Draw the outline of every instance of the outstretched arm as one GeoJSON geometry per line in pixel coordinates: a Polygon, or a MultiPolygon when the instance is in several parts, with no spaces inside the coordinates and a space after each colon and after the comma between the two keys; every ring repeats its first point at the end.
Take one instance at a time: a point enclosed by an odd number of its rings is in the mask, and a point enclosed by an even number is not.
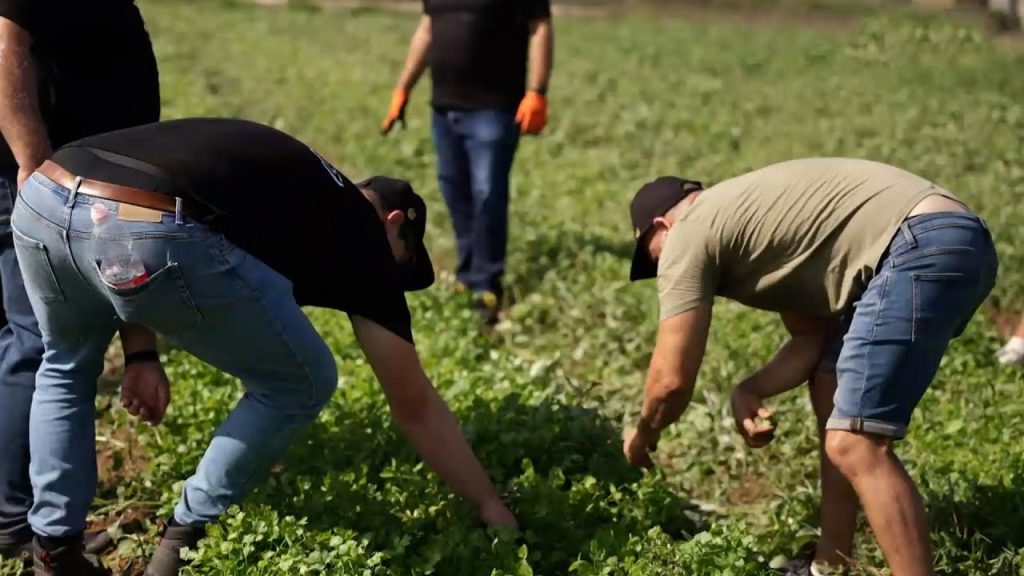
{"type": "Polygon", "coordinates": [[[490,524],[515,526],[516,520],[503,504],[495,488],[462,433],[454,416],[424,373],[415,348],[409,343],[372,321],[358,316],[352,316],[352,323],[355,334],[383,390],[396,423],[421,457],[456,493],[479,506],[481,519],[490,524]]]}
{"type": "Polygon", "coordinates": [[[656,446],[662,430],[679,419],[691,401],[696,380],[706,347],[712,312],[712,304],[703,304],[698,307],[663,320],[659,326],[655,348],[648,372],[641,415],[636,430],[627,433],[624,449],[628,461],[633,465],[647,467],[653,465],[649,454],[656,446]]]}

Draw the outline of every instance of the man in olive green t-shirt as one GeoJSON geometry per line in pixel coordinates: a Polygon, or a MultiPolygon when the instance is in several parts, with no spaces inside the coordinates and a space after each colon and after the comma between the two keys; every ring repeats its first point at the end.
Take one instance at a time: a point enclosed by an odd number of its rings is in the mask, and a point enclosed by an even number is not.
{"type": "Polygon", "coordinates": [[[627,432],[623,451],[633,465],[649,466],[662,429],[678,419],[689,403],[706,344],[715,296],[722,296],[758,309],[778,312],[792,337],[769,363],[736,386],[731,403],[738,430],[751,447],[762,447],[773,439],[774,427],[762,400],[811,380],[811,396],[823,438],[821,536],[814,557],[792,563],[786,574],[820,574],[851,556],[858,497],[895,576],[932,576],[932,559],[923,505],[917,489],[892,450],[892,441],[904,437],[913,411],[934,376],[949,340],[958,336],[994,284],[998,263],[986,225],[947,191],[911,173],[880,163],[854,159],[814,158],[780,163],[734,178],[704,191],[699,183],[665,176],[643,186],[631,205],[636,246],[630,279],[658,278],[660,322],[638,427],[627,432]]]}

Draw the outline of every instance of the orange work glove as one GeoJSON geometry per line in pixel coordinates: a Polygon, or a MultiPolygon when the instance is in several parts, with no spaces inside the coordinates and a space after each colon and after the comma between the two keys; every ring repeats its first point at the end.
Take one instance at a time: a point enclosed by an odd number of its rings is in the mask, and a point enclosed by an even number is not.
{"type": "Polygon", "coordinates": [[[404,129],[405,126],[405,109],[408,102],[409,94],[404,90],[396,88],[393,92],[387,114],[381,126],[381,134],[386,135],[390,132],[397,121],[401,122],[404,129]]]}
{"type": "Polygon", "coordinates": [[[519,125],[523,134],[528,134],[535,135],[540,133],[545,127],[547,123],[547,101],[545,96],[535,91],[528,91],[520,103],[515,119],[519,125]]]}

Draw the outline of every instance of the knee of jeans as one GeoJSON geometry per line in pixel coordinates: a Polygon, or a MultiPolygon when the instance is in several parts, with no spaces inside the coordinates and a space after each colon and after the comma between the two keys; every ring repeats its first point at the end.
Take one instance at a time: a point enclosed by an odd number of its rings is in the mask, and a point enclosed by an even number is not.
{"type": "Polygon", "coordinates": [[[330,352],[320,355],[309,367],[309,371],[311,386],[311,398],[312,408],[319,412],[330,400],[338,386],[338,374],[336,362],[330,352]]]}

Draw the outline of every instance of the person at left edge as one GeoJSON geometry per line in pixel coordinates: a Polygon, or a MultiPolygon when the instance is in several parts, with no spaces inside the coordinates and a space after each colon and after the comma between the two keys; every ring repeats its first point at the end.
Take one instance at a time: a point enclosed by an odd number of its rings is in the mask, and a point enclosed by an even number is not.
{"type": "MultiPolygon", "coordinates": [[[[107,342],[124,321],[143,326],[204,361],[241,379],[247,393],[216,431],[194,475],[185,481],[181,498],[145,573],[150,576],[174,576],[182,566],[180,548],[195,548],[207,525],[244,497],[288,447],[295,432],[313,421],[338,387],[337,367],[331,352],[299,306],[329,307],[349,313],[356,339],[384,391],[396,422],[423,459],[459,494],[477,505],[480,518],[488,524],[516,524],[460,431],[457,422],[424,373],[414,345],[404,291],[428,288],[435,273],[423,242],[427,208],[407,182],[378,176],[356,185],[300,141],[270,127],[237,119],[184,119],[147,125],[83,139],[62,148],[26,182],[13,217],[16,245],[46,347],[31,413],[31,472],[36,501],[28,519],[41,542],[59,542],[82,532],[96,483],[93,387],[107,342]],[[139,283],[113,282],[104,276],[101,256],[120,243],[127,244],[148,275],[139,272],[139,283]],[[96,220],[106,221],[99,234],[93,227],[96,220]]],[[[121,386],[129,411],[152,423],[160,422],[170,398],[169,384],[155,350],[153,333],[135,329],[123,342],[130,362],[145,371],[121,386]]],[[[101,567],[86,568],[81,555],[71,551],[48,572],[56,576],[103,574],[101,567]]]]}
{"type": "MultiPolygon", "coordinates": [[[[31,559],[32,533],[26,516],[33,503],[29,476],[29,414],[36,375],[44,349],[17,262],[9,223],[17,190],[28,176],[59,146],[85,136],[157,121],[160,115],[159,81],[156,61],[142,17],[132,0],[0,0],[0,131],[4,137],[0,147],[0,276],[6,320],[0,323],[0,549],[0,558],[22,557],[27,561],[31,559]]],[[[95,553],[111,542],[105,531],[88,535],[84,546],[95,553]]]]}

